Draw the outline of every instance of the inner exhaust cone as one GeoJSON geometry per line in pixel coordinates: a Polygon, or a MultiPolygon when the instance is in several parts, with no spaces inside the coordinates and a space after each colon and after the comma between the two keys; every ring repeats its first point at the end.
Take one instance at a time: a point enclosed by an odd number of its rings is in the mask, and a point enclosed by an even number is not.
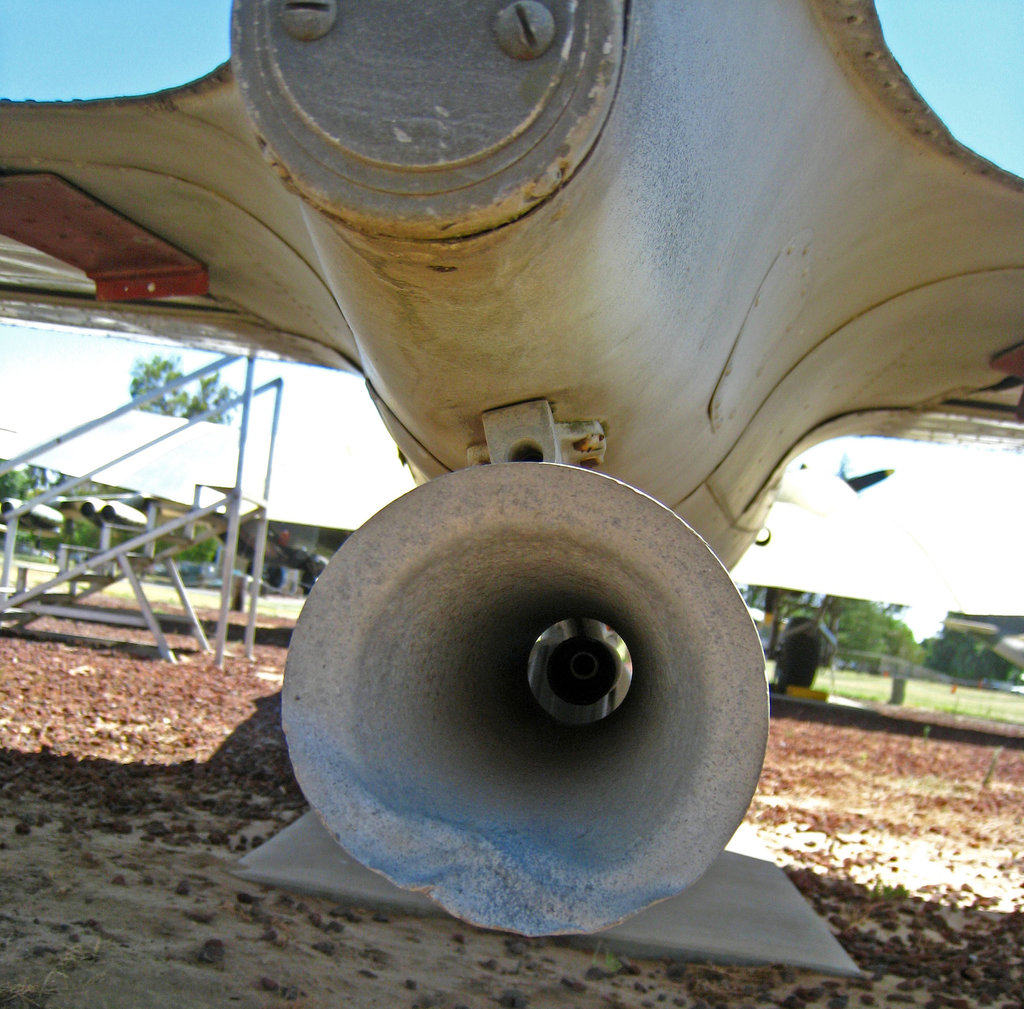
{"type": "Polygon", "coordinates": [[[550,626],[539,636],[530,653],[528,675],[531,691],[542,708],[556,721],[565,725],[581,725],[596,722],[608,716],[622,703],[630,687],[632,676],[632,660],[624,640],[608,625],[589,617],[562,620],[550,626]]]}

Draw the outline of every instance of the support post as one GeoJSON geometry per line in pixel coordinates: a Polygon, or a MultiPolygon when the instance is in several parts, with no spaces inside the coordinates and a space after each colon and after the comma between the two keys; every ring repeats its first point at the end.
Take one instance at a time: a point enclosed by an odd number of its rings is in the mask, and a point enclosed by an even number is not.
{"type": "Polygon", "coordinates": [[[18,519],[8,516],[5,528],[5,535],[2,578],[0,578],[0,598],[5,604],[8,599],[15,591],[10,581],[17,535],[18,519]]]}
{"type": "MultiPolygon", "coordinates": [[[[146,509],[147,522],[146,529],[151,530],[157,526],[158,520],[158,513],[159,507],[155,501],[148,501],[146,509]]],[[[152,559],[155,555],[156,545],[156,540],[152,539],[146,546],[145,551],[146,556],[152,559]]]]}
{"type": "Polygon", "coordinates": [[[246,445],[253,390],[255,359],[250,355],[247,364],[245,391],[242,398],[242,414],[239,436],[235,486],[228,494],[228,525],[222,563],[222,587],[215,653],[216,666],[222,667],[226,648],[227,630],[235,563],[237,554],[240,519],[242,487],[246,445]]]}
{"type": "Polygon", "coordinates": [[[171,663],[176,662],[176,658],[170,648],[157,619],[142,588],[140,581],[127,556],[123,553],[119,553],[116,558],[124,575],[131,585],[147,626],[156,641],[160,656],[171,663]]]}
{"type": "Polygon", "coordinates": [[[194,634],[200,646],[201,650],[208,653],[212,651],[201,624],[190,601],[176,562],[173,558],[169,558],[164,562],[171,581],[177,593],[191,625],[194,634]]]}
{"type": "Polygon", "coordinates": [[[250,660],[254,658],[255,635],[259,598],[262,582],[262,572],[265,556],[269,522],[269,499],[271,484],[273,460],[279,423],[282,397],[282,381],[278,378],[275,382],[275,402],[270,435],[263,493],[264,506],[260,516],[254,547],[252,566],[253,587],[250,596],[249,617],[245,634],[245,655],[250,660]]]}

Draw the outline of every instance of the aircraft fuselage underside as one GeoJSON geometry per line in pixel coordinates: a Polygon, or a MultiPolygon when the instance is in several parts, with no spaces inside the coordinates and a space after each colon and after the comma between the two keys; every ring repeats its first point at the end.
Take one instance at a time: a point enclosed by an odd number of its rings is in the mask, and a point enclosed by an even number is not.
{"type": "Polygon", "coordinates": [[[1020,438],[1017,346],[1024,340],[1024,184],[958,146],[915,93],[886,48],[868,0],[775,2],[385,0],[348,5],[239,1],[234,12],[232,66],[177,92],[118,102],[0,108],[0,163],[9,177],[50,172],[169,244],[177,268],[205,267],[209,281],[164,304],[153,299],[97,305],[87,281],[12,245],[0,310],[8,318],[238,344],[361,371],[395,441],[425,484],[380,513],[347,541],[315,587],[296,631],[283,698],[286,726],[299,778],[328,826],[360,859],[472,920],[531,933],[600,928],[696,879],[738,825],[757,781],[768,716],[758,637],[725,571],[756,536],[788,457],[817,439],[851,432],[1020,438]],[[366,725],[375,716],[393,727],[386,748],[366,725]]]}

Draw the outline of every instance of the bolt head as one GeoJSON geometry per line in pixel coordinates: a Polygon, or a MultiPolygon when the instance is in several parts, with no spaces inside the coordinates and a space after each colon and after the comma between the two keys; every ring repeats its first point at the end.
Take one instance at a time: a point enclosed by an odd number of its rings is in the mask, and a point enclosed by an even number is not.
{"type": "Polygon", "coordinates": [[[281,24],[289,36],[298,41],[312,41],[322,38],[332,29],[337,17],[337,0],[282,0],[280,11],[281,24]]]}
{"type": "Polygon", "coordinates": [[[542,56],[551,45],[555,34],[555,21],[549,9],[535,0],[518,0],[500,11],[495,19],[494,32],[500,47],[510,57],[521,60],[530,60],[542,56]]]}

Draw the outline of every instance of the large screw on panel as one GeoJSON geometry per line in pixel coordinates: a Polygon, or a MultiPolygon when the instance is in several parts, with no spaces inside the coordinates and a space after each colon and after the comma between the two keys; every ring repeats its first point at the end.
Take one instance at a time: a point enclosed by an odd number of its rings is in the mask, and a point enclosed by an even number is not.
{"type": "Polygon", "coordinates": [[[298,41],[314,41],[326,35],[334,25],[337,15],[336,0],[283,0],[280,8],[282,25],[287,33],[298,41]]]}
{"type": "Polygon", "coordinates": [[[548,50],[555,33],[555,20],[548,8],[535,0],[519,0],[499,11],[494,24],[494,31],[501,49],[510,57],[521,60],[535,59],[548,50]]]}

